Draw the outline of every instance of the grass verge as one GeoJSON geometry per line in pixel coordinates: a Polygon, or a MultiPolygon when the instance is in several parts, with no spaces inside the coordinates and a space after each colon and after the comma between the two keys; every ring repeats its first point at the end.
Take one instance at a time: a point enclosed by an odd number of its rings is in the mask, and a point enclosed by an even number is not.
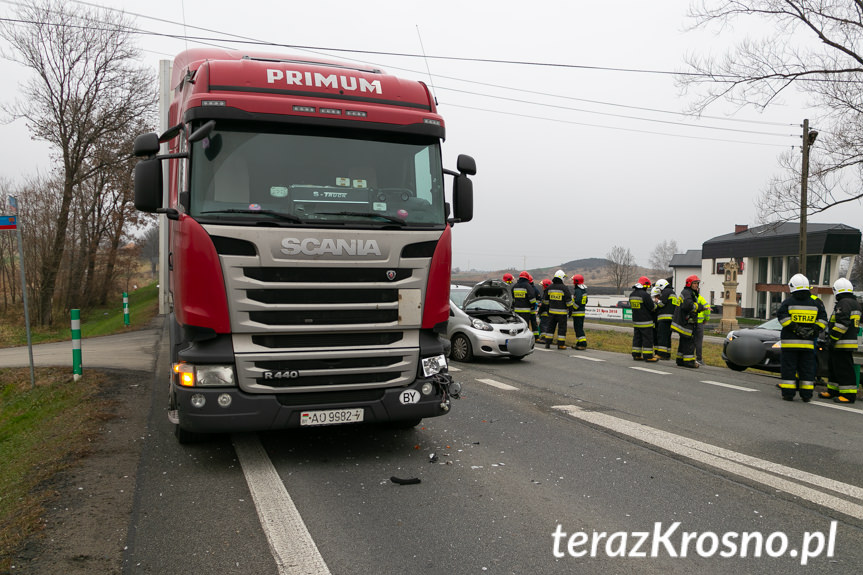
{"type": "MultiPolygon", "coordinates": [[[[130,325],[125,325],[121,298],[109,306],[82,311],[81,322],[82,337],[94,337],[137,330],[147,326],[158,313],[158,285],[153,283],[128,294],[130,325]]],[[[23,320],[23,311],[16,315],[4,317],[0,323],[0,348],[22,346],[27,345],[26,327],[23,320]]],[[[31,340],[33,344],[46,343],[71,339],[71,318],[64,321],[58,321],[55,326],[48,328],[31,325],[31,340]]]]}
{"type": "MultiPolygon", "coordinates": [[[[28,538],[41,531],[46,502],[53,496],[51,482],[56,474],[87,454],[88,446],[97,433],[100,424],[110,417],[110,405],[98,395],[108,378],[96,370],[87,370],[83,378],[74,383],[70,368],[36,368],[36,386],[31,389],[29,368],[0,368],[0,574],[9,572],[16,553],[28,538]]],[[[125,325],[121,300],[109,308],[93,309],[82,315],[82,337],[88,337],[123,333],[146,327],[158,313],[158,287],[152,284],[129,294],[130,327],[125,325]]],[[[0,347],[27,345],[26,332],[23,320],[0,322],[0,347]]],[[[31,325],[31,338],[34,344],[71,339],[71,326],[47,329],[31,325]]]]}
{"type": "Polygon", "coordinates": [[[15,553],[29,537],[41,530],[45,503],[52,496],[51,479],[59,472],[87,453],[88,446],[96,433],[100,423],[108,417],[107,404],[97,396],[106,379],[103,374],[90,369],[81,380],[73,383],[71,372],[66,368],[38,368],[37,385],[31,389],[29,368],[0,368],[0,460],[3,466],[0,475],[0,573],[9,572],[15,553]]]}

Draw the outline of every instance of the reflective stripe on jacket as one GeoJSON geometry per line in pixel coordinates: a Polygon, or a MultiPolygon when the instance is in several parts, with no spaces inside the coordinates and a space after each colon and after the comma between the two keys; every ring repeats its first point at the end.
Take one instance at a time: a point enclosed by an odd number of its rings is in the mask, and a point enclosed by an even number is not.
{"type": "Polygon", "coordinates": [[[834,349],[857,351],[857,336],[859,329],[861,310],[860,304],[854,295],[850,293],[839,293],[837,297],[828,325],[829,336],[834,342],[834,349]]]}

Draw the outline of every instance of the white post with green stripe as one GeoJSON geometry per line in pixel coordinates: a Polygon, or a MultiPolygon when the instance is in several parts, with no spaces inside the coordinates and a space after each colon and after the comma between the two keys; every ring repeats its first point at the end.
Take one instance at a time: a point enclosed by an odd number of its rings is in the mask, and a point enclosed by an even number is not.
{"type": "Polygon", "coordinates": [[[123,303],[124,323],[125,327],[130,325],[129,307],[129,300],[127,292],[123,292],[123,303]]]}
{"type": "Polygon", "coordinates": [[[82,376],[82,361],[81,338],[80,313],[80,309],[72,309],[71,312],[72,351],[73,355],[73,380],[78,381],[82,376]]]}

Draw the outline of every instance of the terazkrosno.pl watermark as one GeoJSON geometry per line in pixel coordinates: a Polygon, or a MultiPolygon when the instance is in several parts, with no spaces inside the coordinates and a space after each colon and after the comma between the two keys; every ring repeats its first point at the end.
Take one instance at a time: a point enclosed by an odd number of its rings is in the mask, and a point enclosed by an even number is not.
{"type": "Polygon", "coordinates": [[[820,531],[804,532],[799,546],[792,545],[789,537],[783,532],[773,532],[766,535],[760,532],[727,532],[720,534],[713,532],[695,532],[679,531],[680,522],[675,522],[666,527],[660,522],[655,523],[652,531],[630,532],[588,532],[580,531],[568,534],[559,523],[552,534],[554,558],[563,558],[569,556],[575,558],[591,557],[652,558],[661,557],[682,558],[694,556],[705,558],[719,557],[723,558],[800,557],[800,565],[807,565],[809,560],[821,556],[834,557],[837,521],[831,521],[829,531],[826,535],[820,531]]]}

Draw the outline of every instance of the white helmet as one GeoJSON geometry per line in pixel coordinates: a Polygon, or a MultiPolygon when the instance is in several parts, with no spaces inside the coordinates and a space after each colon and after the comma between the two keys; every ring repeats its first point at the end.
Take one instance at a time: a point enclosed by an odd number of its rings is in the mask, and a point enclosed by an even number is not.
{"type": "MultiPolygon", "coordinates": [[[[659,282],[656,283],[658,284],[651,288],[650,294],[654,297],[657,297],[661,295],[661,287],[659,286],[659,282]]],[[[659,280],[662,281],[664,280],[659,280]]]]}
{"type": "Polygon", "coordinates": [[[567,277],[566,273],[561,269],[560,269],[555,272],[554,277],[557,278],[563,279],[567,277]]]}
{"type": "Polygon", "coordinates": [[[798,273],[790,278],[789,283],[790,292],[794,292],[802,290],[810,290],[809,280],[802,274],[798,273]]]}
{"type": "Polygon", "coordinates": [[[668,281],[664,279],[661,279],[656,282],[655,287],[660,289],[660,291],[664,289],[668,286],[668,281]]]}
{"type": "Polygon", "coordinates": [[[851,282],[846,278],[840,278],[836,280],[833,286],[833,291],[834,295],[841,293],[853,293],[853,286],[851,282]]]}

